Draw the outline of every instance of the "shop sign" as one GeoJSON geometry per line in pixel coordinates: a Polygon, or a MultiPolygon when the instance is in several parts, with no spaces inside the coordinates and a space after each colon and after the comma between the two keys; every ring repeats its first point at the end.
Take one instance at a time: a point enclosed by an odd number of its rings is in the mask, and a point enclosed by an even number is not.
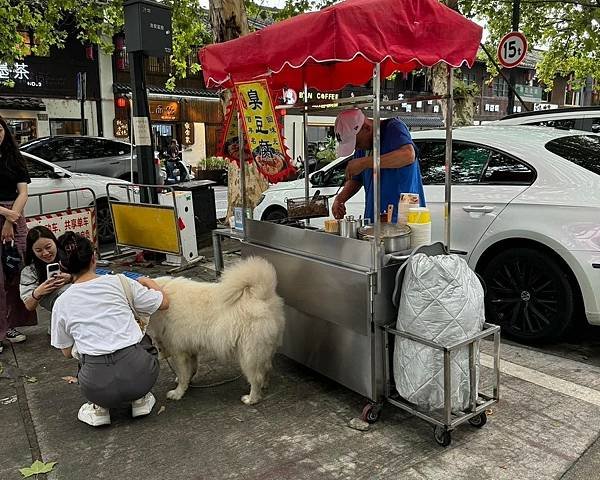
{"type": "Polygon", "coordinates": [[[41,81],[30,72],[30,67],[25,63],[20,63],[18,62],[10,66],[6,63],[0,63],[0,83],[13,82],[26,85],[26,86],[39,88],[43,85],[41,81]]]}
{"type": "Polygon", "coordinates": [[[542,88],[533,86],[517,84],[515,88],[516,91],[522,99],[526,102],[533,102],[531,103],[541,102],[542,98],[542,88]]]}
{"type": "Polygon", "coordinates": [[[150,116],[152,121],[178,121],[180,116],[180,106],[178,102],[174,101],[149,101],[150,116]]]}
{"type": "Polygon", "coordinates": [[[116,138],[130,138],[129,129],[129,120],[114,119],[113,124],[113,133],[116,138]]]}
{"type": "Polygon", "coordinates": [[[295,170],[286,151],[272,101],[272,97],[266,79],[254,82],[235,83],[237,100],[244,126],[245,132],[253,160],[261,174],[273,184],[288,178],[295,170]]]}
{"type": "Polygon", "coordinates": [[[185,145],[192,145],[195,143],[194,132],[194,124],[191,122],[185,122],[183,125],[183,139],[182,144],[185,145]]]}

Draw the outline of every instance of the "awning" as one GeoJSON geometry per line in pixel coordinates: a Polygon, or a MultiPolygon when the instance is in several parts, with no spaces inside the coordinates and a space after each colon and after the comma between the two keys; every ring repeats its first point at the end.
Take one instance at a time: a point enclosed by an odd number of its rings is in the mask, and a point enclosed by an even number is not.
{"type": "MultiPolygon", "coordinates": [[[[176,88],[172,91],[162,87],[149,86],[147,89],[149,93],[167,95],[212,98],[218,98],[218,94],[212,91],[206,89],[176,88]]],[[[126,94],[131,93],[131,89],[130,85],[123,83],[113,83],[113,92],[117,94],[126,94]]]]}
{"type": "Polygon", "coordinates": [[[362,86],[373,77],[373,65],[380,62],[382,76],[387,77],[396,71],[407,72],[422,66],[429,67],[442,61],[456,68],[464,64],[472,67],[480,44],[482,28],[436,0],[347,0],[317,12],[307,13],[269,26],[261,30],[228,42],[205,46],[199,54],[206,86],[210,88],[231,87],[233,83],[268,77],[272,88],[286,87],[301,90],[304,84],[322,91],[337,91],[349,84],[362,86]]]}
{"type": "Polygon", "coordinates": [[[23,110],[45,111],[46,107],[42,100],[36,98],[26,97],[10,97],[0,96],[0,109],[23,110]]]}

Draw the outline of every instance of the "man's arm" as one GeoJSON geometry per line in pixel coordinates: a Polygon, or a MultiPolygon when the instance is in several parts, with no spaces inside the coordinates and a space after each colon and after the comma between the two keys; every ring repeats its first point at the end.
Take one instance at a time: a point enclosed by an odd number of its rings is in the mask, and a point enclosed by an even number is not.
{"type": "MultiPolygon", "coordinates": [[[[401,168],[411,164],[415,161],[416,157],[412,144],[407,144],[391,152],[381,155],[380,160],[380,164],[381,168],[386,169],[401,168]]],[[[346,174],[347,178],[351,178],[354,176],[359,174],[366,169],[373,168],[373,157],[371,156],[353,159],[347,163],[346,174]]]]}
{"type": "Polygon", "coordinates": [[[358,181],[351,178],[345,182],[343,189],[340,192],[336,197],[332,206],[332,211],[334,218],[339,219],[343,218],[346,212],[345,206],[344,204],[359,191],[362,186],[362,184],[358,181]]]}

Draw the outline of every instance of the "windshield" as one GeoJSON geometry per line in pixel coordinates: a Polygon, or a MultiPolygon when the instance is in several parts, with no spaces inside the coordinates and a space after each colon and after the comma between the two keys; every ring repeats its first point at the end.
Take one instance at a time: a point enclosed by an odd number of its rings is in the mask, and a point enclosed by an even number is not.
{"type": "Polygon", "coordinates": [[[579,135],[575,136],[568,136],[559,138],[546,143],[545,148],[551,152],[564,158],[596,174],[600,175],[600,136],[588,135],[579,135]]]}

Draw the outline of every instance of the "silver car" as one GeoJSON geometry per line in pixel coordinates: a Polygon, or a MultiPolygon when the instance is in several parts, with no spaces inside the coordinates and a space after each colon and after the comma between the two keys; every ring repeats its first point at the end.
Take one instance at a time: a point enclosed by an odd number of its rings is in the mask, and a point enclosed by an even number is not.
{"type": "MultiPolygon", "coordinates": [[[[99,137],[55,136],[38,138],[21,146],[21,150],[56,164],[65,169],[75,172],[94,174],[126,180],[130,180],[131,170],[131,147],[129,143],[99,137]]],[[[134,182],[137,181],[137,163],[134,156],[133,168],[134,182]]]]}

